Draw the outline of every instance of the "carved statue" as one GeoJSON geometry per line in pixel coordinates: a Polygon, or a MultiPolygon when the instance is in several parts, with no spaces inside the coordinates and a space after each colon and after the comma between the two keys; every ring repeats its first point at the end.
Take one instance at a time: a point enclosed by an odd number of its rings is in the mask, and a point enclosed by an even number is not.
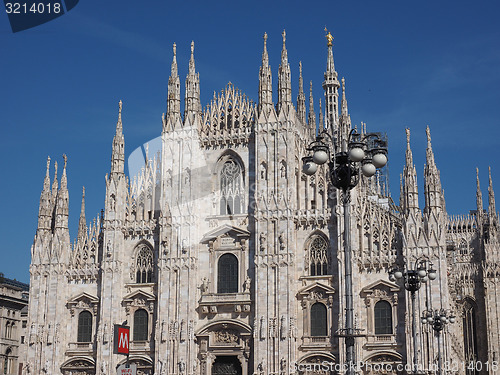
{"type": "Polygon", "coordinates": [[[186,369],[186,365],[183,359],[181,359],[178,363],[179,371],[180,373],[184,373],[185,369],[186,369]]]}
{"type": "Polygon", "coordinates": [[[265,234],[262,232],[261,232],[259,237],[260,247],[260,251],[264,251],[265,250],[266,240],[265,234]]]}
{"type": "Polygon", "coordinates": [[[251,278],[248,276],[247,276],[244,283],[244,291],[245,293],[249,293],[250,292],[251,282],[251,278]]]}
{"type": "Polygon", "coordinates": [[[283,251],[286,245],[285,244],[286,241],[285,240],[284,234],[285,233],[281,232],[278,239],[279,239],[280,250],[283,251]]]}
{"type": "Polygon", "coordinates": [[[287,335],[287,325],[286,318],[283,314],[281,317],[280,326],[280,336],[281,340],[282,340],[286,339],[287,335]]]}
{"type": "Polygon", "coordinates": [[[200,287],[201,293],[204,294],[208,293],[209,284],[210,282],[205,276],[202,280],[202,283],[200,287]]]}
{"type": "Polygon", "coordinates": [[[166,337],[166,331],[165,326],[166,324],[164,320],[163,320],[161,324],[161,341],[164,342],[165,342],[167,338],[166,337]]]}

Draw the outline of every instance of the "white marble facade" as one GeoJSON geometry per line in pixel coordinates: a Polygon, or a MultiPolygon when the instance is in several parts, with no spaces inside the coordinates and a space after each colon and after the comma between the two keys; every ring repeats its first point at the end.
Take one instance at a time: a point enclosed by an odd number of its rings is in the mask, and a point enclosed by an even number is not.
{"type": "MultiPolygon", "coordinates": [[[[265,34],[257,103],[251,101],[230,83],[202,110],[200,99],[200,78],[195,69],[193,42],[185,88],[184,110],[181,114],[181,88],[175,48],[168,87],[167,110],[163,118],[160,157],[151,154],[138,176],[129,178],[124,174],[125,156],[121,101],[112,151],[111,171],[106,177],[105,210],[88,224],[83,195],[78,235],[72,242],[68,230],[67,157],[59,183],[57,171],[51,184],[49,159],[41,198],[37,230],[32,249],[26,374],[113,374],[126,357],[113,354],[113,325],[125,322],[131,327],[130,362],[138,365],[138,374],[278,374],[313,373],[322,364],[330,365],[327,373],[345,360],[343,341],[337,335],[344,326],[343,225],[339,193],[329,182],[327,166],[322,166],[313,177],[302,174],[301,159],[318,131],[325,129],[339,142],[345,140],[351,127],[344,80],[339,81],[334,64],[331,42],[327,43],[324,108],[316,120],[311,89],[307,113],[301,65],[297,101],[292,101],[291,74],[283,32],[283,47],[278,73],[278,100],[275,104],[265,34]]],[[[488,210],[483,210],[482,196],[478,188],[478,210],[466,217],[448,218],[439,173],[434,160],[429,129],[424,187],[425,207],[421,212],[408,129],[406,163],[401,180],[400,203],[393,202],[386,188],[384,171],[370,180],[363,178],[352,194],[352,221],[355,324],[362,334],[356,340],[356,360],[363,363],[362,373],[390,372],[390,365],[410,363],[413,351],[408,296],[401,286],[388,280],[388,271],[404,257],[410,260],[425,254],[440,269],[438,280],[423,286],[418,295],[418,314],[427,307],[452,309],[458,320],[443,332],[443,360],[457,365],[457,373],[466,373],[462,366],[467,359],[484,363],[499,360],[500,307],[495,292],[499,277],[498,218],[490,179],[488,210]]],[[[426,369],[436,362],[437,341],[432,331],[418,323],[418,360],[426,369]]],[[[366,133],[363,123],[357,129],[366,133]]]]}

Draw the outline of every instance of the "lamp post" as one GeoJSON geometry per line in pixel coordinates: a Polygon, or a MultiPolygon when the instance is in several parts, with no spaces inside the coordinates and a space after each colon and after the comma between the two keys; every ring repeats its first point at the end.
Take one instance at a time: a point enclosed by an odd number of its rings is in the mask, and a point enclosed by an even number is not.
{"type": "Polygon", "coordinates": [[[413,346],[413,373],[418,374],[418,358],[417,343],[416,320],[416,292],[420,289],[421,285],[429,280],[435,280],[437,277],[437,272],[433,268],[432,264],[426,259],[421,257],[421,258],[416,259],[412,269],[409,269],[405,258],[402,270],[395,268],[392,269],[389,274],[389,279],[393,282],[397,280],[403,280],[405,289],[410,292],[412,308],[412,324],[413,346]]]}
{"type": "Polygon", "coordinates": [[[441,347],[441,332],[444,328],[446,324],[455,322],[455,316],[449,311],[447,311],[443,309],[437,310],[424,310],[422,314],[422,323],[431,325],[436,334],[438,342],[438,374],[441,375],[442,370],[441,347]]]}
{"type": "Polygon", "coordinates": [[[347,375],[354,375],[355,363],[354,339],[355,335],[354,326],[352,279],[352,267],[350,221],[350,191],[359,183],[359,173],[360,169],[364,176],[369,177],[373,176],[378,168],[382,168],[387,162],[387,144],[378,133],[359,134],[354,128],[350,133],[347,141],[339,151],[334,139],[325,129],[318,135],[315,141],[310,144],[307,150],[312,152],[312,156],[303,157],[303,172],[308,175],[312,175],[317,171],[317,167],[328,162],[330,179],[332,183],[337,189],[341,189],[343,193],[344,245],[345,258],[344,263],[346,314],[345,327],[343,334],[345,338],[346,352],[347,375]]]}

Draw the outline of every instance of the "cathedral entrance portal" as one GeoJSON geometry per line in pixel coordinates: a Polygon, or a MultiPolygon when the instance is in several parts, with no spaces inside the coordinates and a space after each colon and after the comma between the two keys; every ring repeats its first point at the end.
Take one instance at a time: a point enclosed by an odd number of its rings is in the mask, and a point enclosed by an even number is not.
{"type": "Polygon", "coordinates": [[[212,375],[242,375],[242,370],[240,362],[236,356],[217,356],[212,366],[212,375]]]}

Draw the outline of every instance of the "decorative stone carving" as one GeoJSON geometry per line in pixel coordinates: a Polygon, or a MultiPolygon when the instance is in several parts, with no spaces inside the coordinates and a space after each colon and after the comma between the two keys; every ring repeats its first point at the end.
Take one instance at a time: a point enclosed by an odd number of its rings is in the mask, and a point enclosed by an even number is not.
{"type": "Polygon", "coordinates": [[[237,331],[233,330],[223,330],[225,329],[217,331],[214,333],[215,342],[220,343],[229,344],[238,342],[238,338],[239,336],[237,331]]]}

